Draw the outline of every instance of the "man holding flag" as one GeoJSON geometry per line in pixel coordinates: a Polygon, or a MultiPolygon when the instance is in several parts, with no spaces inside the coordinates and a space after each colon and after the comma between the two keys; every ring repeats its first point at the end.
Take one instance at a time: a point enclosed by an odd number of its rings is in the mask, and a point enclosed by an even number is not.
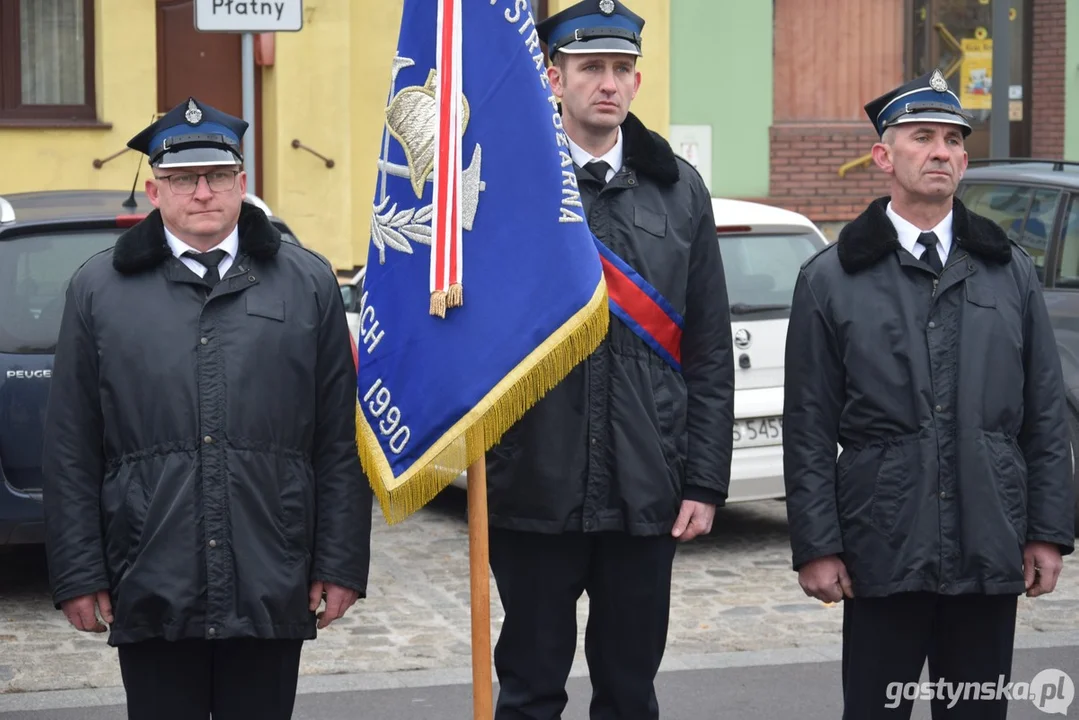
{"type": "Polygon", "coordinates": [[[363,291],[358,338],[358,428],[361,459],[389,523],[404,519],[469,468],[475,718],[489,718],[488,602],[486,489],[490,491],[491,562],[506,615],[495,659],[501,683],[497,718],[559,718],[566,701],[564,689],[576,645],[575,602],[586,589],[593,605],[587,643],[595,689],[593,718],[659,717],[652,684],[665,646],[674,545],[710,530],[714,507],[726,500],[732,440],[733,370],[727,296],[708,192],[698,174],[627,111],[640,80],[635,67],[643,22],[615,0],[587,0],[537,27],[524,0],[405,0],[396,56],[393,60],[371,223],[371,253],[363,291]],[[592,156],[611,163],[606,173],[583,169],[592,156]],[[548,41],[556,67],[546,68],[540,40],[548,41]]]}
{"type": "Polygon", "coordinates": [[[553,60],[548,72],[551,89],[561,102],[561,121],[569,140],[563,163],[574,172],[590,228],[595,234],[610,295],[611,329],[598,350],[517,422],[488,456],[491,563],[506,616],[494,655],[500,690],[495,720],[553,720],[560,717],[567,700],[565,685],[577,645],[576,604],[583,591],[590,597],[585,646],[593,689],[592,720],[659,718],[653,684],[666,644],[672,567],[676,544],[710,532],[715,508],[726,500],[732,447],[733,365],[727,291],[708,190],[694,169],[628,111],[642,79],[636,67],[644,21],[617,0],[585,0],[542,22],[537,29],[553,60]]]}

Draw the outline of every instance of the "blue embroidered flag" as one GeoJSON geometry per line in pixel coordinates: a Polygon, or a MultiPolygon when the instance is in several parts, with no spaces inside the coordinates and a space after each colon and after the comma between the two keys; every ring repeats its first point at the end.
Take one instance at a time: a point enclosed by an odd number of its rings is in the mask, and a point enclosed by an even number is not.
{"type": "Polygon", "coordinates": [[[362,295],[358,341],[358,440],[361,459],[388,522],[397,522],[424,505],[494,444],[523,413],[597,347],[609,328],[608,298],[599,255],[587,225],[556,100],[548,84],[542,52],[526,0],[405,0],[396,56],[393,61],[371,225],[371,244],[362,295]]]}

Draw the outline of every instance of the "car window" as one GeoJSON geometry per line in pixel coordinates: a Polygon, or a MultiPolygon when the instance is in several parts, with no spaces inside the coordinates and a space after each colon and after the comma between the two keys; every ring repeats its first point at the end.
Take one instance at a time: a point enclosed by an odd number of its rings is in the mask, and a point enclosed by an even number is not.
{"type": "Polygon", "coordinates": [[[1061,195],[1060,191],[1051,189],[1039,189],[1034,193],[1031,207],[1018,243],[1031,254],[1035,261],[1036,266],[1043,271],[1049,250],[1050,239],[1061,195]]]}
{"type": "Polygon", "coordinates": [[[339,285],[345,310],[347,312],[355,313],[360,311],[360,288],[348,283],[339,285]]]}
{"type": "Polygon", "coordinates": [[[816,235],[807,234],[756,234],[720,235],[719,239],[729,299],[733,314],[742,316],[742,319],[788,316],[794,288],[801,265],[824,245],[816,235]]]}
{"type": "Polygon", "coordinates": [[[40,354],[53,352],[57,341],[68,283],[75,270],[92,255],[113,245],[122,229],[23,235],[0,241],[0,353],[40,354]]]}
{"type": "Polygon", "coordinates": [[[1056,287],[1079,288],[1079,195],[1073,195],[1066,215],[1062,238],[1061,255],[1057,270],[1056,287]]]}
{"type": "Polygon", "coordinates": [[[1007,235],[1027,250],[1033,258],[1039,277],[1043,282],[1048,249],[1048,240],[1060,195],[1059,191],[1042,189],[1036,191],[1031,187],[999,183],[976,183],[968,186],[962,197],[963,203],[969,210],[997,222],[1007,235]]]}
{"type": "Polygon", "coordinates": [[[1022,231],[1022,225],[1027,213],[1033,193],[1033,188],[992,183],[970,185],[963,196],[963,202],[969,210],[997,222],[1011,238],[1017,239],[1022,231]]]}

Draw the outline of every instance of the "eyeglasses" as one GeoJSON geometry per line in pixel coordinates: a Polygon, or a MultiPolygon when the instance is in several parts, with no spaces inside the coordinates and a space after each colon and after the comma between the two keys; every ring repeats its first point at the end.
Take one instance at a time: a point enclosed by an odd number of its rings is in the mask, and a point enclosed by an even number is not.
{"type": "Polygon", "coordinates": [[[236,170],[219,170],[201,174],[193,173],[187,173],[164,176],[158,176],[157,180],[167,180],[173,193],[180,195],[192,195],[196,190],[200,178],[206,178],[209,189],[214,192],[224,192],[232,190],[235,186],[237,177],[240,171],[236,170]]]}

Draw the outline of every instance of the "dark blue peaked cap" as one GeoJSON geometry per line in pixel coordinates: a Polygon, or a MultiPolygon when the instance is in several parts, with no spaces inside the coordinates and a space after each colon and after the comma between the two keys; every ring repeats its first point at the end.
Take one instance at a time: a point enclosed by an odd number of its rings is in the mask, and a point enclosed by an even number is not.
{"type": "Polygon", "coordinates": [[[571,54],[598,53],[617,53],[641,56],[641,34],[645,21],[631,11],[619,0],[582,0],[538,24],[536,28],[541,41],[547,44],[549,58],[560,52],[571,54]]]}
{"type": "Polygon", "coordinates": [[[960,126],[965,137],[971,133],[971,114],[963,109],[958,98],[951,90],[941,72],[937,69],[891,91],[864,106],[864,110],[880,136],[889,127],[903,123],[920,122],[946,123],[960,126]]]}
{"type": "Polygon", "coordinates": [[[179,166],[205,166],[242,164],[241,139],[249,126],[247,122],[199,102],[192,97],[166,113],[128,142],[128,147],[147,155],[151,166],[165,168],[179,166]]]}

